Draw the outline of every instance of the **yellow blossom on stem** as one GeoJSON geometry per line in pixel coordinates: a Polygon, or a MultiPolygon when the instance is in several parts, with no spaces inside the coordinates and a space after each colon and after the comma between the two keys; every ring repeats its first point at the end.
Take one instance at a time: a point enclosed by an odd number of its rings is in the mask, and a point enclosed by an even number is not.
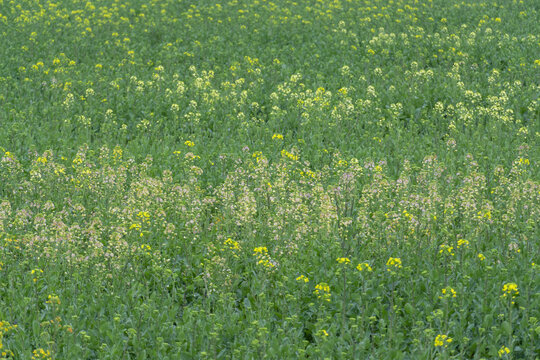
{"type": "Polygon", "coordinates": [[[508,347],[504,346],[502,346],[499,350],[498,352],[498,356],[501,357],[504,355],[508,354],[510,353],[510,349],[508,347]]]}
{"type": "Polygon", "coordinates": [[[387,271],[392,271],[392,269],[395,269],[402,268],[402,262],[400,258],[396,258],[390,257],[387,262],[386,264],[387,268],[387,271]]]}
{"type": "Polygon", "coordinates": [[[453,340],[452,338],[447,336],[448,335],[440,334],[438,335],[437,335],[434,341],[434,346],[437,347],[444,347],[446,348],[453,340]]]}
{"type": "Polygon", "coordinates": [[[314,294],[316,294],[319,299],[330,302],[331,300],[330,288],[328,284],[326,283],[320,283],[316,285],[315,289],[314,294]]]}
{"type": "Polygon", "coordinates": [[[363,271],[365,270],[371,273],[372,269],[368,263],[362,263],[358,264],[357,267],[356,267],[358,271],[363,271]]]}

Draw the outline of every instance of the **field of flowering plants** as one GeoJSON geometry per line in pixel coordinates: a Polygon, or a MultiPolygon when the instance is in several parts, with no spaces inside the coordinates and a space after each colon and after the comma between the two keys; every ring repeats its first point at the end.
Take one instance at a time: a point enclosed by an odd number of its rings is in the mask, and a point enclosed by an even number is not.
{"type": "Polygon", "coordinates": [[[229,0],[0,0],[0,359],[540,359],[540,2],[536,0],[229,0]]]}

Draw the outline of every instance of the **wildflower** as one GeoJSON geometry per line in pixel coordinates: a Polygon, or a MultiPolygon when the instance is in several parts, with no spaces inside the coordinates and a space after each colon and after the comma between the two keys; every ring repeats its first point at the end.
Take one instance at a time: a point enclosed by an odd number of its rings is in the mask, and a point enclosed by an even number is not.
{"type": "Polygon", "coordinates": [[[273,139],[283,140],[283,135],[281,134],[276,134],[278,133],[274,134],[273,133],[272,139],[275,140],[273,139]]]}
{"type": "Polygon", "coordinates": [[[48,304],[53,304],[60,305],[60,301],[59,297],[53,294],[52,295],[48,295],[48,300],[45,302],[48,304]]]}
{"type": "Polygon", "coordinates": [[[444,346],[445,348],[454,340],[446,335],[440,334],[438,335],[437,335],[434,341],[434,346],[437,347],[442,347],[444,346]]]}
{"type": "Polygon", "coordinates": [[[232,250],[240,250],[240,247],[238,242],[231,239],[231,238],[227,238],[229,239],[225,240],[224,244],[228,246],[232,250]]]}
{"type": "Polygon", "coordinates": [[[150,215],[147,211],[139,211],[137,215],[137,217],[141,218],[143,223],[149,221],[150,215]]]}
{"type": "Polygon", "coordinates": [[[509,347],[503,346],[499,349],[498,354],[498,356],[501,357],[506,354],[509,354],[510,353],[510,349],[508,348],[509,347]]]}
{"type": "Polygon", "coordinates": [[[285,150],[282,150],[281,153],[282,157],[286,157],[292,160],[298,160],[298,156],[291,153],[285,150]]]}
{"type": "Polygon", "coordinates": [[[345,264],[346,265],[350,263],[350,259],[343,257],[339,258],[337,258],[336,261],[341,264],[345,264]]]}
{"type": "Polygon", "coordinates": [[[129,229],[131,230],[133,229],[137,230],[137,231],[141,229],[141,225],[138,223],[133,223],[130,227],[129,229]]]}
{"type": "Polygon", "coordinates": [[[256,247],[254,250],[254,254],[262,254],[264,255],[268,253],[268,251],[266,247],[256,247]]]}
{"type": "Polygon", "coordinates": [[[141,244],[140,248],[143,250],[151,251],[149,250],[151,250],[151,246],[146,244],[141,244]]]}
{"type": "Polygon", "coordinates": [[[452,256],[454,256],[453,247],[443,244],[444,245],[440,245],[440,247],[439,254],[444,255],[444,254],[452,256]]]}
{"type": "Polygon", "coordinates": [[[310,281],[309,280],[308,277],[304,276],[305,275],[301,275],[295,279],[297,280],[295,281],[300,281],[298,282],[302,281],[306,283],[310,281]]]}
{"type": "Polygon", "coordinates": [[[326,330],[322,329],[320,330],[319,330],[317,334],[322,337],[326,337],[329,336],[328,332],[326,330]]]}
{"type": "MultiPolygon", "coordinates": [[[[513,300],[519,293],[518,288],[518,285],[515,283],[505,283],[502,290],[503,292],[503,297],[511,296],[513,300]]],[[[514,303],[512,300],[512,304],[514,303]]]]}
{"type": "Polygon", "coordinates": [[[315,294],[317,295],[318,299],[322,299],[329,302],[331,301],[331,297],[330,288],[328,284],[326,283],[320,283],[316,285],[314,293],[315,294]]]}
{"type": "Polygon", "coordinates": [[[439,299],[446,298],[451,298],[449,297],[455,298],[457,295],[456,291],[452,288],[450,287],[446,287],[441,290],[442,296],[439,296],[439,299]]]}
{"type": "Polygon", "coordinates": [[[41,348],[34,350],[33,353],[32,360],[43,359],[50,359],[51,357],[50,349],[45,351],[45,350],[41,348]]]}
{"type": "Polygon", "coordinates": [[[358,271],[362,271],[366,270],[371,273],[372,269],[368,263],[362,263],[358,264],[357,267],[356,267],[358,271]]]}
{"type": "Polygon", "coordinates": [[[268,251],[266,247],[258,247],[254,249],[254,254],[258,260],[257,264],[262,266],[268,269],[274,269],[279,264],[274,260],[272,260],[268,254],[268,251]]]}
{"type": "Polygon", "coordinates": [[[189,140],[188,140],[183,143],[189,147],[191,147],[195,146],[194,142],[193,142],[189,140]]]}
{"type": "Polygon", "coordinates": [[[465,248],[469,246],[469,241],[463,239],[459,239],[457,243],[457,248],[460,249],[461,247],[465,247],[465,248]]]}
{"type": "Polygon", "coordinates": [[[37,283],[37,276],[38,278],[39,274],[42,274],[43,272],[43,270],[39,269],[33,269],[32,271],[31,269],[31,274],[35,276],[33,279],[34,284],[36,281],[37,283]]]}
{"type": "Polygon", "coordinates": [[[391,271],[392,268],[398,269],[396,268],[402,268],[402,262],[400,258],[396,258],[390,257],[387,262],[386,264],[387,268],[387,271],[391,271]]]}
{"type": "Polygon", "coordinates": [[[481,260],[479,261],[484,261],[486,259],[484,255],[481,253],[477,255],[479,256],[477,257],[481,260]]]}

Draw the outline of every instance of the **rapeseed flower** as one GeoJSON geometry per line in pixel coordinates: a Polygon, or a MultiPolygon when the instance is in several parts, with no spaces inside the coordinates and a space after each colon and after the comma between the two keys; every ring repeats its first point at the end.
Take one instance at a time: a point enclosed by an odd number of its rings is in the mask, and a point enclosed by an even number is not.
{"type": "MultiPolygon", "coordinates": [[[[519,296],[518,285],[515,283],[505,283],[502,290],[503,294],[502,297],[511,297],[513,300],[518,294],[519,296]]],[[[512,304],[514,304],[514,301],[512,301],[512,304]]]]}
{"type": "Polygon", "coordinates": [[[441,290],[442,296],[439,296],[439,299],[446,298],[455,298],[457,295],[456,291],[451,287],[446,287],[441,290]]]}
{"type": "Polygon", "coordinates": [[[315,289],[314,294],[316,294],[318,298],[328,302],[332,301],[331,300],[330,286],[326,283],[320,283],[316,285],[315,289]]]}
{"type": "Polygon", "coordinates": [[[454,247],[443,244],[444,245],[440,245],[440,247],[439,254],[443,255],[447,254],[446,255],[454,256],[453,248],[454,247]]]}
{"type": "Polygon", "coordinates": [[[510,353],[510,349],[508,347],[504,346],[502,346],[499,350],[498,352],[498,356],[501,357],[504,355],[508,354],[510,353]]]}
{"type": "Polygon", "coordinates": [[[444,347],[446,348],[453,340],[452,338],[447,336],[448,335],[440,334],[438,335],[437,335],[434,341],[434,346],[437,347],[444,347]]]}
{"type": "Polygon", "coordinates": [[[362,263],[358,264],[357,267],[356,267],[358,271],[363,271],[365,270],[371,273],[372,269],[368,263],[362,263]]]}
{"type": "Polygon", "coordinates": [[[402,268],[402,262],[400,258],[396,258],[390,257],[387,262],[386,264],[387,268],[387,271],[392,271],[392,269],[395,269],[402,268]]]}

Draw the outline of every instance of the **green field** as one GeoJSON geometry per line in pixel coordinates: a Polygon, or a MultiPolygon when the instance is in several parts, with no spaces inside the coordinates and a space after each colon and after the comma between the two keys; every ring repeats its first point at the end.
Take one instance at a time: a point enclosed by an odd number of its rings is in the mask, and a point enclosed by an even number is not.
{"type": "Polygon", "coordinates": [[[0,0],[0,359],[540,359],[540,0],[233,0],[226,2],[203,0],[0,0]]]}

